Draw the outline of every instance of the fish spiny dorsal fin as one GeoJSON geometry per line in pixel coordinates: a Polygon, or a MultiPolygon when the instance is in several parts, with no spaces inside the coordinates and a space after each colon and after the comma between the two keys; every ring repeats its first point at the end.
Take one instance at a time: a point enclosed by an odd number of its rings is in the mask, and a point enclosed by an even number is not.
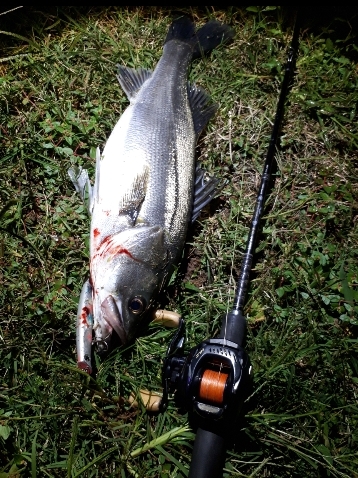
{"type": "Polygon", "coordinates": [[[188,97],[191,109],[194,126],[195,133],[197,137],[199,136],[209,121],[217,110],[217,105],[210,103],[211,100],[208,94],[202,89],[193,84],[188,83],[188,97]]]}
{"type": "Polygon", "coordinates": [[[207,180],[204,179],[205,171],[198,165],[196,169],[196,175],[194,187],[194,197],[192,214],[191,221],[192,223],[196,220],[200,213],[203,208],[213,199],[217,192],[217,186],[219,182],[218,178],[213,177],[207,180]]]}
{"type": "Polygon", "coordinates": [[[119,205],[119,215],[124,213],[128,215],[134,224],[138,216],[139,210],[142,203],[145,198],[148,180],[149,178],[149,169],[148,165],[144,165],[142,171],[136,175],[132,183],[128,189],[123,195],[121,201],[119,205]]]}
{"type": "Polygon", "coordinates": [[[133,99],[142,86],[152,75],[152,71],[143,68],[135,69],[128,67],[118,65],[118,73],[117,78],[122,88],[126,94],[129,100],[133,99]]]}
{"type": "Polygon", "coordinates": [[[198,30],[196,34],[197,40],[193,53],[193,58],[200,57],[208,53],[215,48],[221,44],[230,41],[234,36],[234,30],[230,27],[215,20],[211,20],[198,30]]]}

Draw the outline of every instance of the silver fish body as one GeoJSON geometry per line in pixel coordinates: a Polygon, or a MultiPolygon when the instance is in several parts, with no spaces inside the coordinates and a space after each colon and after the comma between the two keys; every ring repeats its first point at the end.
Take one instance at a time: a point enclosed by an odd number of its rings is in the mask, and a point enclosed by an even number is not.
{"type": "Polygon", "coordinates": [[[211,21],[195,35],[193,25],[187,18],[172,24],[165,44],[162,56],[153,72],[119,67],[119,81],[131,102],[120,118],[107,141],[101,156],[97,154],[96,175],[91,206],[92,214],[90,244],[90,285],[92,289],[94,332],[100,350],[108,347],[113,330],[123,344],[135,337],[139,325],[146,317],[158,293],[165,284],[173,266],[177,263],[181,255],[193,209],[195,173],[195,147],[198,136],[216,109],[209,104],[207,95],[197,87],[188,85],[187,78],[188,67],[196,51],[209,50],[232,35],[227,26],[211,21]],[[210,45],[204,45],[213,30],[216,37],[210,45]]]}

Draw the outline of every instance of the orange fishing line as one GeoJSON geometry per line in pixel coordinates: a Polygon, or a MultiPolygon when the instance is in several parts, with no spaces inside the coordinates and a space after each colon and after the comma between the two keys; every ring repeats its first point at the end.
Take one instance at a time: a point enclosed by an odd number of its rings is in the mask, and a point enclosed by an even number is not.
{"type": "Polygon", "coordinates": [[[223,398],[226,382],[228,378],[228,374],[208,369],[204,371],[201,381],[199,392],[199,397],[203,400],[219,405],[223,403],[223,398]]]}

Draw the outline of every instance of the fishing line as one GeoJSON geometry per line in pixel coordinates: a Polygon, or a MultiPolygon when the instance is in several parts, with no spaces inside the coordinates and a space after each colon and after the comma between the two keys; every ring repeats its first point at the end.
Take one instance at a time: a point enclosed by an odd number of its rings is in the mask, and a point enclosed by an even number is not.
{"type": "MultiPolygon", "coordinates": [[[[244,178],[246,167],[246,158],[244,158],[242,162],[242,169],[240,185],[240,191],[238,200],[237,204],[237,208],[235,230],[231,263],[229,281],[229,287],[227,296],[226,317],[229,312],[230,303],[232,303],[232,298],[235,294],[236,284],[233,274],[233,270],[235,258],[235,254],[237,249],[237,242],[239,223],[239,219],[241,207],[243,192],[244,178]]],[[[232,149],[232,112],[230,112],[229,121],[229,152],[230,156],[231,164],[234,165],[232,149]]],[[[241,113],[242,105],[240,100],[239,108],[236,117],[240,118],[241,113]]],[[[225,321],[225,329],[224,340],[226,336],[226,327],[227,321],[225,321]]]]}

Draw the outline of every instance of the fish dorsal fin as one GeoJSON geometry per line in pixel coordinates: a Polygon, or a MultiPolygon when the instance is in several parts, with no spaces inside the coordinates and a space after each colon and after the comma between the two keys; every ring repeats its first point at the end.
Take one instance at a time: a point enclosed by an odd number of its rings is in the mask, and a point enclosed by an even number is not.
{"type": "Polygon", "coordinates": [[[127,214],[130,218],[134,225],[138,216],[139,210],[141,205],[145,198],[148,180],[149,178],[149,166],[146,164],[144,164],[142,170],[136,174],[130,186],[124,193],[121,198],[119,205],[119,214],[127,214]]]}
{"type": "Polygon", "coordinates": [[[198,165],[196,169],[196,175],[194,189],[194,197],[192,215],[191,222],[195,221],[199,215],[201,211],[213,198],[217,192],[217,186],[219,182],[218,178],[213,177],[207,180],[206,181],[204,177],[205,171],[198,165]]]}
{"type": "Polygon", "coordinates": [[[211,103],[211,100],[208,94],[202,89],[194,84],[188,83],[188,97],[192,113],[192,116],[194,124],[194,128],[196,136],[198,137],[217,110],[217,105],[211,103]]]}
{"type": "Polygon", "coordinates": [[[130,101],[135,96],[147,79],[148,80],[151,76],[153,71],[141,68],[135,69],[128,67],[118,65],[118,73],[117,78],[122,88],[130,101]]]}

